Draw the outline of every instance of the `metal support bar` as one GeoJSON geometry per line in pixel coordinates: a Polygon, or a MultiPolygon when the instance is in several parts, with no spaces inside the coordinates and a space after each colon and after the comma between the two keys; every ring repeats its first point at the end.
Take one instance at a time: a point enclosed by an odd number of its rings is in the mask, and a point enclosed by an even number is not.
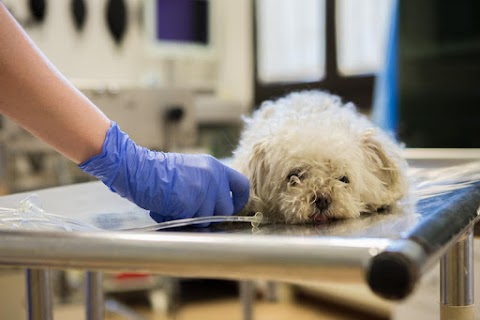
{"type": "Polygon", "coordinates": [[[471,227],[449,250],[441,260],[440,269],[440,276],[441,320],[474,320],[474,292],[473,239],[473,227],[471,227]]]}
{"type": "Polygon", "coordinates": [[[53,319],[52,314],[52,302],[49,272],[48,270],[32,269],[27,269],[26,273],[28,315],[28,320],[49,320],[53,319]]]}
{"type": "Polygon", "coordinates": [[[104,299],[102,282],[103,280],[103,274],[100,272],[86,272],[86,320],[100,320],[104,319],[104,299]]]}
{"type": "Polygon", "coordinates": [[[277,302],[278,300],[278,283],[273,281],[268,281],[267,284],[266,297],[267,301],[272,302],[277,302]]]}
{"type": "Polygon", "coordinates": [[[254,293],[255,295],[254,289],[254,285],[253,281],[249,280],[243,280],[241,281],[240,282],[240,295],[241,301],[243,308],[243,320],[251,320],[253,319],[253,315],[254,293]]]}

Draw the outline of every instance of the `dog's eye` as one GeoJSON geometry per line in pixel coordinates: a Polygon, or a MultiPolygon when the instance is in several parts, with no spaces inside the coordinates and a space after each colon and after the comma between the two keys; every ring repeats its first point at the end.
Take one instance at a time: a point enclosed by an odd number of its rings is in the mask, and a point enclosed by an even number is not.
{"type": "Polygon", "coordinates": [[[342,183],[348,184],[350,182],[348,177],[347,176],[343,176],[339,178],[339,181],[344,182],[342,183]]]}
{"type": "Polygon", "coordinates": [[[297,172],[295,173],[291,173],[287,176],[287,180],[291,180],[292,177],[297,177],[297,178],[299,177],[299,173],[297,172]]]}
{"type": "Polygon", "coordinates": [[[298,169],[291,171],[288,175],[286,181],[293,185],[294,185],[302,180],[303,174],[302,170],[298,169]]]}

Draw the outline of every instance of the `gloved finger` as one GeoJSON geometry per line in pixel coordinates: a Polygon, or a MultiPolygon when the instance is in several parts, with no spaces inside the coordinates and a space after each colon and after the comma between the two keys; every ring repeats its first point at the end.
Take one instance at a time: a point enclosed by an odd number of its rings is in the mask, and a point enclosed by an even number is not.
{"type": "MultiPolygon", "coordinates": [[[[195,217],[205,217],[212,216],[214,213],[215,207],[215,203],[212,201],[208,201],[208,200],[203,203],[194,216],[195,217]]],[[[201,227],[207,227],[211,224],[209,223],[203,223],[201,224],[197,224],[194,226],[201,227]]]]}
{"type": "Polygon", "coordinates": [[[160,223],[164,222],[168,220],[167,217],[156,212],[152,211],[150,211],[149,216],[158,223],[160,223]]]}
{"type": "Polygon", "coordinates": [[[248,201],[250,193],[250,186],[248,178],[239,172],[231,168],[228,167],[226,168],[229,181],[230,188],[232,192],[232,197],[234,209],[234,213],[238,212],[245,207],[248,201]]]}
{"type": "Polygon", "coordinates": [[[214,215],[218,216],[221,215],[232,215],[234,212],[234,207],[232,199],[230,195],[230,193],[229,189],[225,189],[225,191],[222,191],[218,197],[217,196],[217,200],[215,204],[214,215]]]}

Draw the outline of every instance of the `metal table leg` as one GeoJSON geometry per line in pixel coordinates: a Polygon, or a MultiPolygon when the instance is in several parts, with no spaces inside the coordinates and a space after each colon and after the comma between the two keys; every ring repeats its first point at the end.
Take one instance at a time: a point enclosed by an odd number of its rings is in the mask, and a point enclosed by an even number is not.
{"type": "Polygon", "coordinates": [[[459,320],[474,319],[474,289],[473,240],[473,226],[459,239],[441,260],[440,270],[441,320],[459,320]]]}
{"type": "Polygon", "coordinates": [[[241,281],[240,282],[240,295],[241,301],[243,308],[243,320],[252,320],[253,318],[253,314],[254,292],[254,284],[252,281],[248,280],[243,280],[241,281]]]}
{"type": "Polygon", "coordinates": [[[278,295],[278,283],[273,281],[269,281],[267,282],[267,286],[266,297],[267,301],[272,302],[277,302],[279,298],[278,295]]]}
{"type": "Polygon", "coordinates": [[[86,320],[100,320],[104,319],[104,299],[102,283],[103,278],[103,274],[100,272],[87,272],[86,275],[86,320]]]}
{"type": "Polygon", "coordinates": [[[28,320],[52,320],[52,301],[50,283],[49,270],[27,269],[26,272],[27,296],[28,312],[28,320]]]}

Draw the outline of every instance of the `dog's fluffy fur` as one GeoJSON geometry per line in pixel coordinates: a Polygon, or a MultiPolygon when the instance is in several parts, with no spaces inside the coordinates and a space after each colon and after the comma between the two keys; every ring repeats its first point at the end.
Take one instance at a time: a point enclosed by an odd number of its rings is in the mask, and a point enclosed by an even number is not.
{"type": "Polygon", "coordinates": [[[303,91],[292,93],[275,101],[267,101],[250,117],[245,119],[245,128],[242,133],[239,145],[234,152],[232,167],[247,175],[251,184],[250,199],[245,209],[241,214],[252,214],[260,211],[271,221],[290,223],[324,222],[330,219],[338,219],[358,217],[362,214],[388,210],[407,192],[406,163],[401,155],[401,147],[389,136],[376,127],[364,116],[357,112],[353,103],[343,104],[339,97],[322,91],[303,91]]]}

